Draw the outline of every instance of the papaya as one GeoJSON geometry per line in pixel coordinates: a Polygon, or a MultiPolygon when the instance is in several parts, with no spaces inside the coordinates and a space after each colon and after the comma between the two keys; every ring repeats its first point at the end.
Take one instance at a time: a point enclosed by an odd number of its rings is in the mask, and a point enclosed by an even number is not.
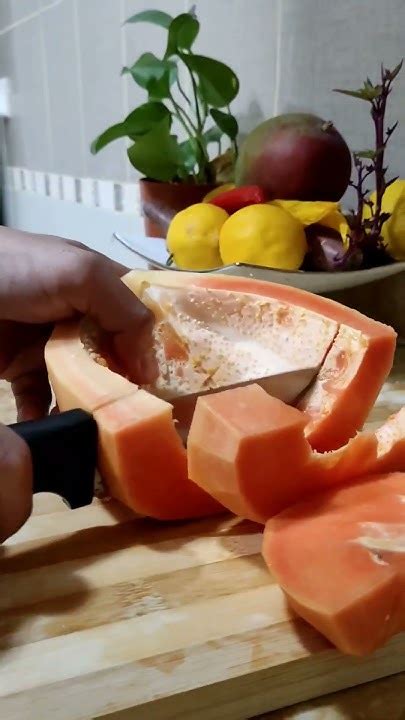
{"type": "Polygon", "coordinates": [[[79,320],[58,324],[45,347],[45,359],[51,384],[60,410],[64,411],[79,407],[92,413],[97,423],[99,434],[99,470],[107,486],[107,491],[138,514],[164,520],[183,519],[210,515],[225,511],[215,500],[188,479],[186,451],[172,421],[172,406],[167,402],[140,388],[109,368],[105,361],[89,343],[85,330],[79,320]]]}
{"type": "MultiPolygon", "coordinates": [[[[396,337],[393,330],[335,302],[290,287],[240,278],[199,273],[131,271],[122,280],[155,314],[154,340],[160,375],[153,386],[138,387],[122,376],[103,354],[85,324],[74,321],[56,327],[46,346],[45,358],[51,383],[59,408],[64,411],[78,406],[92,412],[98,424],[100,441],[99,464],[109,492],[140,514],[165,519],[196,517],[224,511],[222,502],[188,476],[187,454],[174,411],[175,396],[212,387],[219,390],[222,386],[308,365],[320,367],[313,386],[300,398],[298,414],[303,428],[300,441],[304,455],[311,447],[321,451],[334,449],[344,445],[363,423],[392,364],[396,337]]],[[[246,418],[259,411],[249,407],[246,418]]]]}
{"type": "Polygon", "coordinates": [[[220,376],[228,366],[228,350],[236,347],[235,340],[242,335],[257,341],[248,357],[252,377],[264,368],[277,372],[320,362],[320,368],[315,381],[301,399],[298,406],[309,419],[304,431],[312,447],[319,451],[333,450],[345,444],[363,425],[392,366],[396,343],[396,334],[393,329],[335,301],[293,287],[245,278],[216,274],[134,270],[124,276],[123,280],[151,309],[168,317],[170,323],[187,337],[192,329],[210,332],[211,341],[217,343],[228,337],[231,341],[226,348],[226,362],[222,362],[220,376]],[[259,366],[257,359],[258,342],[262,346],[260,356],[266,351],[266,362],[259,366]]]}
{"type": "Polygon", "coordinates": [[[262,550],[263,557],[273,576],[282,588],[292,609],[320,632],[343,653],[356,656],[365,656],[382,646],[394,635],[405,630],[405,473],[393,473],[363,478],[350,486],[326,491],[293,506],[268,521],[265,527],[262,550]]]}
{"type": "Polygon", "coordinates": [[[252,384],[247,386],[203,396],[198,399],[190,428],[187,447],[189,476],[193,481],[236,515],[264,524],[268,519],[301,500],[309,497],[320,490],[349,483],[364,475],[401,470],[405,472],[405,407],[391,417],[375,432],[359,433],[344,446],[328,453],[319,453],[313,450],[305,434],[306,419],[303,412],[269,395],[258,385],[252,384]]]}

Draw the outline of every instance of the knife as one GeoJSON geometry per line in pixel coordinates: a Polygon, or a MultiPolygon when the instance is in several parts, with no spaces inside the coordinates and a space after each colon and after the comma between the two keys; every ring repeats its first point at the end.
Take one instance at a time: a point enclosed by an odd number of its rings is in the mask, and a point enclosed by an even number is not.
{"type": "MultiPolygon", "coordinates": [[[[106,497],[102,481],[97,489],[98,432],[97,423],[91,414],[79,408],[50,415],[42,419],[18,422],[8,425],[11,429],[24,439],[30,449],[33,471],[33,493],[48,492],[59,495],[71,509],[82,507],[90,504],[95,496],[106,497]]],[[[176,428],[185,443],[197,399],[202,396],[255,383],[259,384],[270,394],[289,404],[295,404],[303,392],[308,388],[319,370],[319,366],[299,369],[208,390],[172,398],[168,401],[173,405],[173,416],[176,421],[176,428]]]]}

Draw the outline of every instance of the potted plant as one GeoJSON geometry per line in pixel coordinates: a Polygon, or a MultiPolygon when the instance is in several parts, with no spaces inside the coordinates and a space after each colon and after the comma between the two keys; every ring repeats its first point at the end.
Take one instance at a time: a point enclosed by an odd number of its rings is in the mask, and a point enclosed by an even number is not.
{"type": "Polygon", "coordinates": [[[92,142],[91,150],[94,155],[116,139],[126,137],[132,142],[127,151],[129,161],[142,175],[140,183],[141,202],[146,234],[150,236],[165,237],[167,226],[172,216],[180,210],[202,199],[205,194],[220,184],[232,182],[237,151],[238,122],[229,109],[239,90],[239,81],[232,69],[220,61],[193,52],[192,48],[199,32],[200,25],[194,9],[174,17],[160,10],[147,10],[136,14],[125,21],[132,24],[149,23],[162,27],[167,33],[166,49],[161,59],[149,52],[143,53],[131,67],[122,68],[122,75],[129,75],[147,94],[146,102],[135,109],[122,121],[108,128],[92,142]]]}

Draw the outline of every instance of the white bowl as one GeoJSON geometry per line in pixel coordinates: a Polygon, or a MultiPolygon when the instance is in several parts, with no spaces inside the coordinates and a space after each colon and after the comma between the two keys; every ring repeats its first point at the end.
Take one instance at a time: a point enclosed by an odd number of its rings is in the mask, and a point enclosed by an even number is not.
{"type": "MultiPolygon", "coordinates": [[[[340,272],[324,272],[290,271],[281,270],[240,263],[219,267],[209,271],[200,271],[204,273],[212,273],[247,277],[292,286],[318,294],[333,292],[358,286],[395,275],[405,270],[405,262],[397,262],[390,265],[364,270],[359,270],[340,272]]],[[[183,271],[173,265],[167,266],[168,253],[166,247],[166,241],[162,238],[127,238],[118,233],[114,233],[115,239],[140,258],[151,269],[158,269],[183,271]]]]}

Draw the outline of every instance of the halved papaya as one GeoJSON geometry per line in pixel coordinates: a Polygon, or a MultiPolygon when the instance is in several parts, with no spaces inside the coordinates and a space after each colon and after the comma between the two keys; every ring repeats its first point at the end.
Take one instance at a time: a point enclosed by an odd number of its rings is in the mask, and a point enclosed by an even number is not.
{"type": "Polygon", "coordinates": [[[75,320],[56,327],[44,350],[49,376],[60,411],[81,407],[94,415],[99,431],[99,468],[110,494],[139,514],[167,520],[189,518],[209,515],[225,511],[216,501],[188,479],[186,452],[172,420],[172,406],[167,402],[141,389],[110,369],[91,345],[84,326],[75,320]]]}
{"type": "Polygon", "coordinates": [[[197,402],[188,438],[188,466],[190,478],[235,514],[262,523],[291,505],[321,490],[350,482],[363,475],[385,472],[405,471],[405,408],[387,420],[375,433],[364,432],[351,439],[347,445],[325,454],[313,451],[305,434],[305,427],[308,420],[303,412],[270,396],[257,384],[200,397],[197,402]]]}
{"type": "MultiPolygon", "coordinates": [[[[307,365],[321,367],[317,380],[300,405],[304,411],[303,431],[313,446],[328,449],[344,443],[364,420],[392,363],[395,341],[394,331],[338,304],[298,290],[268,283],[223,276],[168,272],[131,271],[122,279],[155,313],[155,344],[160,372],[156,384],[140,389],[108,367],[82,324],[69,323],[56,328],[46,347],[46,364],[60,410],[81,407],[94,413],[100,428],[100,465],[112,493],[139,513],[164,518],[193,517],[221,511],[221,506],[187,476],[187,455],[173,421],[171,399],[177,395],[232,383],[307,365]]],[[[306,453],[305,439],[301,432],[301,446],[306,453]]],[[[255,414],[255,407],[249,407],[247,415],[255,414]]]]}
{"type": "Polygon", "coordinates": [[[316,495],[311,499],[294,506],[268,521],[265,528],[262,552],[270,571],[285,593],[291,606],[298,614],[322,633],[341,651],[352,655],[363,656],[383,645],[394,635],[405,630],[405,475],[400,472],[363,479],[352,486],[316,495]]]}
{"type": "Polygon", "coordinates": [[[334,301],[293,287],[231,276],[199,273],[133,270],[124,276],[123,281],[148,305],[169,321],[179,335],[189,339],[194,334],[194,349],[202,349],[202,335],[205,331],[205,348],[217,346],[213,369],[218,381],[227,377],[230,358],[243,347],[234,342],[241,335],[252,340],[250,348],[245,345],[244,355],[254,378],[254,372],[286,370],[312,363],[321,365],[316,381],[300,400],[299,406],[309,419],[305,431],[311,446],[320,451],[334,450],[344,444],[362,427],[391,368],[395,351],[396,335],[394,330],[334,301]],[[223,350],[222,364],[219,349],[223,350]]]}

